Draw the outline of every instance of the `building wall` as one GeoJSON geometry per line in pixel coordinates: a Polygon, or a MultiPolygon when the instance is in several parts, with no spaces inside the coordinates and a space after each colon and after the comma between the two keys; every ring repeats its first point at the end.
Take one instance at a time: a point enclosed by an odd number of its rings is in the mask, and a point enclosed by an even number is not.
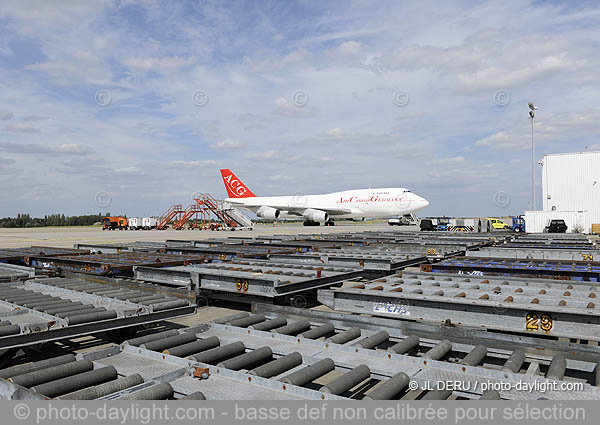
{"type": "Polygon", "coordinates": [[[591,232],[591,223],[600,223],[600,152],[591,152],[545,155],[542,159],[542,174],[543,210],[547,212],[552,211],[587,211],[589,215],[589,228],[586,222],[585,232],[591,232]]]}
{"type": "Polygon", "coordinates": [[[585,233],[590,233],[592,221],[591,221],[589,212],[577,211],[525,211],[524,217],[526,225],[526,232],[533,233],[542,233],[549,220],[554,219],[564,219],[568,228],[566,233],[573,233],[577,228],[585,233]]]}

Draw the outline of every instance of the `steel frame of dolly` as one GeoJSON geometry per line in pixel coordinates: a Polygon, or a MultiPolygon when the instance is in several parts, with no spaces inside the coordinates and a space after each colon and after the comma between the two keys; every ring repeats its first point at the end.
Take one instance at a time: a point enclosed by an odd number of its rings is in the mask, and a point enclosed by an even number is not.
{"type": "Polygon", "coordinates": [[[18,248],[0,249],[0,263],[6,263],[6,262],[29,265],[29,259],[31,256],[46,257],[56,257],[66,255],[70,256],[79,255],[85,255],[90,253],[89,250],[84,250],[65,248],[60,248],[40,246],[32,246],[28,248],[18,248]]]}
{"type": "MultiPolygon", "coordinates": [[[[446,340],[436,340],[413,329],[406,332],[396,327],[381,326],[385,319],[368,320],[366,316],[344,315],[263,305],[254,307],[279,311],[267,314],[239,314],[202,326],[147,335],[127,341],[119,346],[78,355],[79,367],[114,368],[110,382],[91,385],[69,367],[51,371],[47,364],[24,377],[13,371],[0,370],[0,397],[14,399],[40,399],[46,390],[63,399],[75,399],[79,391],[101,400],[182,398],[196,393],[197,399],[314,399],[318,400],[355,399],[474,399],[483,398],[523,400],[545,398],[555,400],[584,399],[600,399],[598,361],[577,360],[560,353],[525,353],[518,349],[498,348],[446,340]],[[145,385],[118,386],[114,380],[116,374],[122,378],[140,375],[145,385]],[[558,380],[579,385],[577,391],[554,390],[558,380]],[[440,381],[463,383],[449,391],[435,389],[440,381]],[[410,380],[419,383],[419,389],[409,389],[410,380]],[[520,390],[518,385],[527,385],[530,391],[520,390]],[[36,379],[43,382],[31,388],[36,379]],[[61,376],[69,372],[72,379],[61,376]],[[48,375],[58,380],[48,381],[48,375]]],[[[15,368],[35,369],[36,363],[15,368]]]]}
{"type": "Polygon", "coordinates": [[[134,252],[123,251],[125,252],[73,256],[51,257],[30,257],[30,265],[34,267],[49,270],[55,270],[93,274],[100,275],[114,275],[132,273],[134,265],[142,265],[150,267],[160,267],[181,265],[205,261],[205,258],[201,256],[166,254],[162,253],[134,252]]]}
{"type": "Polygon", "coordinates": [[[15,348],[73,337],[157,322],[161,320],[193,314],[196,310],[196,304],[188,299],[165,296],[149,287],[144,290],[137,290],[99,283],[91,283],[80,279],[46,278],[21,282],[13,282],[3,285],[0,289],[0,317],[4,326],[0,326],[0,350],[15,348]]]}
{"type": "Polygon", "coordinates": [[[548,337],[575,338],[600,342],[600,307],[596,298],[600,293],[600,284],[550,280],[522,279],[513,281],[509,278],[501,279],[491,279],[487,277],[427,273],[413,274],[406,271],[399,275],[394,275],[336,290],[320,290],[318,296],[320,302],[337,311],[356,312],[407,320],[446,323],[452,326],[462,326],[548,337]]]}
{"type": "Polygon", "coordinates": [[[541,278],[554,278],[558,280],[576,280],[594,282],[600,281],[600,263],[579,261],[536,260],[493,258],[454,257],[435,264],[422,266],[424,271],[466,274],[484,276],[492,275],[536,277],[541,278]]]}
{"type": "Polygon", "coordinates": [[[334,250],[314,252],[302,252],[290,255],[283,255],[275,254],[271,256],[271,260],[287,263],[321,264],[333,266],[346,267],[358,267],[368,270],[375,271],[390,272],[394,270],[427,262],[427,258],[424,254],[414,253],[398,253],[388,252],[371,254],[365,250],[356,249],[352,251],[346,251],[334,250]]]}
{"type": "Polygon", "coordinates": [[[502,247],[489,247],[483,248],[477,251],[467,251],[466,257],[486,258],[502,258],[525,259],[564,261],[596,261],[600,260],[600,251],[596,249],[562,249],[530,248],[520,247],[516,249],[511,247],[502,247]]]}
{"type": "Polygon", "coordinates": [[[135,267],[135,278],[139,280],[184,287],[197,292],[200,297],[231,299],[232,294],[237,301],[251,302],[257,298],[274,302],[287,302],[291,296],[302,304],[306,304],[311,293],[319,289],[328,287],[363,276],[363,272],[360,268],[341,267],[330,265],[313,265],[286,263],[270,260],[237,259],[226,263],[209,263],[179,267],[157,268],[135,267]]]}

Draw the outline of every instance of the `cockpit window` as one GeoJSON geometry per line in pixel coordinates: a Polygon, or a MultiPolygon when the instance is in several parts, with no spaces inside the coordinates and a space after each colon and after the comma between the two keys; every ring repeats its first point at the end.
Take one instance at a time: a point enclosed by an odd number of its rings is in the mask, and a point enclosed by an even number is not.
{"type": "Polygon", "coordinates": [[[403,194],[404,193],[411,193],[411,191],[409,190],[404,190],[403,194]]]}

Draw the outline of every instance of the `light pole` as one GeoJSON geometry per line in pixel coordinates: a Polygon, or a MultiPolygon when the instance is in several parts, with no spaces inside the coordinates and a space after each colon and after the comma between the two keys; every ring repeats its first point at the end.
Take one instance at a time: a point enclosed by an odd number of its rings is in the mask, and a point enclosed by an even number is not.
{"type": "Polygon", "coordinates": [[[538,107],[534,106],[532,102],[528,102],[529,110],[529,115],[531,122],[531,152],[532,166],[531,170],[532,176],[532,210],[536,210],[535,180],[535,160],[534,137],[534,126],[535,110],[539,109],[538,107]]]}

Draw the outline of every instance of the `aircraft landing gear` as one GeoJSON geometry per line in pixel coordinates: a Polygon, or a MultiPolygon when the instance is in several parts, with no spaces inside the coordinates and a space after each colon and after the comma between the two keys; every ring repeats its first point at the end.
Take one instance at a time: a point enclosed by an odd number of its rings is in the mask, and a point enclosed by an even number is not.
{"type": "Polygon", "coordinates": [[[325,223],[326,226],[335,226],[335,222],[334,221],[330,219],[330,220],[325,223]]]}
{"type": "Polygon", "coordinates": [[[305,226],[319,226],[320,224],[319,222],[311,221],[306,221],[302,224],[305,226]]]}

